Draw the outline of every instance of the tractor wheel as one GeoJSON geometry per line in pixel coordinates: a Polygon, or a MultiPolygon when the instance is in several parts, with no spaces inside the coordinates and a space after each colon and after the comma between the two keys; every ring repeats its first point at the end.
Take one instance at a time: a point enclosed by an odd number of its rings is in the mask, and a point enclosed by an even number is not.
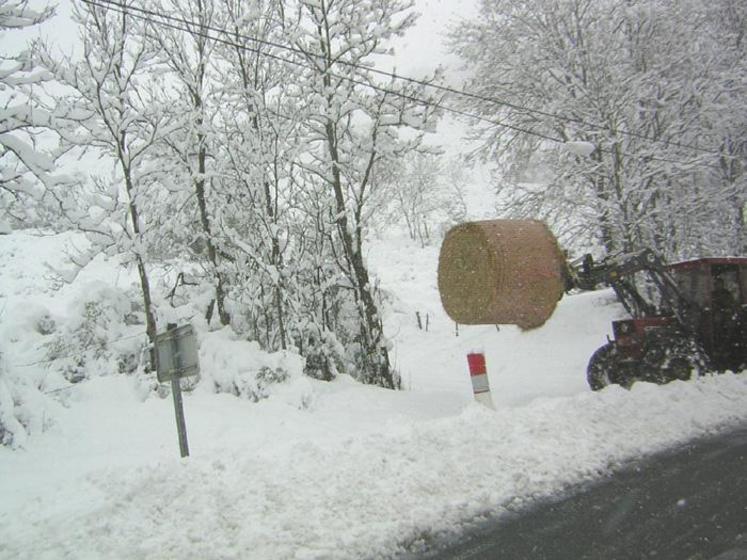
{"type": "Polygon", "coordinates": [[[587,367],[587,381],[591,389],[595,391],[600,390],[610,384],[620,384],[628,389],[636,379],[636,369],[634,364],[622,361],[619,351],[613,343],[608,343],[597,349],[591,357],[587,367]]]}
{"type": "Polygon", "coordinates": [[[688,380],[693,376],[697,377],[706,372],[709,368],[708,358],[701,346],[690,337],[681,332],[660,330],[651,332],[647,334],[641,366],[642,380],[663,384],[676,380],[688,380]]]}

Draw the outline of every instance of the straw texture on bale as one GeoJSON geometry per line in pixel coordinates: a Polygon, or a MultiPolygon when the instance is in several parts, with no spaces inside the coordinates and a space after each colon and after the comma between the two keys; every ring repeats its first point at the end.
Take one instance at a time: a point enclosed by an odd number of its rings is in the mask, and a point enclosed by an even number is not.
{"type": "Polygon", "coordinates": [[[555,238],[544,223],[531,220],[493,220],[461,224],[451,229],[446,235],[441,248],[438,269],[438,286],[444,309],[453,320],[462,324],[515,324],[524,329],[538,328],[551,316],[564,291],[565,284],[564,273],[565,261],[555,238]]]}

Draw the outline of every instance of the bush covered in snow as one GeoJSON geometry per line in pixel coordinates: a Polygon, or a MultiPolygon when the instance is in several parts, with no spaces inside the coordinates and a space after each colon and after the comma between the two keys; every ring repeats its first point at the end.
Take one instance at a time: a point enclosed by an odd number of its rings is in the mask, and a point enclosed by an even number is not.
{"type": "Polygon", "coordinates": [[[201,384],[214,392],[231,394],[257,402],[270,396],[278,385],[297,379],[303,374],[304,359],[297,354],[287,351],[268,353],[262,350],[257,342],[243,340],[228,327],[217,331],[204,334],[201,340],[199,356],[201,363],[206,365],[201,370],[201,384]]]}
{"type": "Polygon", "coordinates": [[[5,361],[0,353],[0,444],[5,445],[12,445],[17,435],[23,434],[24,430],[14,413],[15,405],[12,393],[7,381],[7,374],[5,370],[5,361]]]}
{"type": "Polygon", "coordinates": [[[318,380],[330,381],[338,375],[339,371],[345,369],[345,349],[332,331],[320,331],[317,328],[317,332],[307,335],[303,348],[306,358],[303,373],[318,380]]]}
{"type": "Polygon", "coordinates": [[[56,331],[52,340],[47,346],[49,358],[71,383],[76,383],[86,378],[115,372],[124,373],[133,373],[138,367],[143,348],[143,337],[138,332],[132,333],[126,324],[126,318],[131,314],[132,308],[130,301],[125,293],[100,282],[93,282],[86,286],[82,296],[74,300],[69,307],[69,320],[56,331]]]}
{"type": "Polygon", "coordinates": [[[71,385],[89,378],[117,373],[134,373],[140,371],[145,348],[145,339],[142,325],[130,325],[126,318],[131,311],[130,301],[126,294],[101,282],[91,282],[77,290],[64,315],[54,316],[43,304],[21,301],[5,309],[0,337],[3,346],[0,350],[0,444],[12,447],[23,447],[29,435],[41,433],[54,421],[56,408],[60,407],[71,385]]]}
{"type": "Polygon", "coordinates": [[[56,388],[59,379],[45,367],[44,357],[39,351],[57,327],[57,322],[46,307],[38,303],[23,301],[3,308],[2,325],[0,332],[0,353],[0,445],[15,447],[23,447],[29,434],[41,432],[48,426],[53,416],[51,409],[56,406],[55,402],[43,393],[51,387],[56,388]]]}
{"type": "Polygon", "coordinates": [[[47,372],[41,369],[41,374],[36,374],[24,367],[15,368],[8,362],[6,354],[0,348],[0,445],[16,448],[24,446],[30,434],[43,432],[50,424],[54,415],[53,409],[60,405],[42,391],[43,384],[46,380],[47,372]]]}

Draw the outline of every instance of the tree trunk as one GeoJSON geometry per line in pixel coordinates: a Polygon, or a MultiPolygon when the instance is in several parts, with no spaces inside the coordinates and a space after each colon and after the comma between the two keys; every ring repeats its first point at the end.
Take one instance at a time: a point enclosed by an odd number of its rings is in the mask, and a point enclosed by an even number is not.
{"type": "MultiPolygon", "coordinates": [[[[349,228],[343,189],[339,166],[339,155],[337,150],[335,129],[333,124],[329,119],[325,126],[329,153],[331,158],[332,184],[335,196],[337,217],[336,222],[338,232],[350,270],[348,274],[354,286],[361,320],[361,343],[364,355],[360,356],[364,368],[363,377],[365,382],[380,385],[387,388],[397,388],[392,371],[387,349],[383,342],[383,329],[371,289],[369,275],[362,258],[361,252],[357,248],[349,228]]],[[[325,75],[325,83],[329,79],[325,75]]]]}
{"type": "MultiPolygon", "coordinates": [[[[205,182],[207,151],[206,142],[206,136],[203,130],[204,123],[202,94],[200,89],[204,80],[205,64],[202,50],[205,45],[200,45],[200,60],[196,88],[192,91],[193,103],[197,116],[196,122],[197,130],[198,162],[197,176],[194,180],[194,187],[199,209],[201,225],[206,243],[208,255],[215,279],[216,304],[221,325],[225,326],[230,323],[230,317],[225,308],[225,297],[224,278],[220,271],[217,253],[212,234],[205,193],[205,182]]],[[[200,13],[202,13],[202,6],[200,5],[200,13]]]]}
{"type": "Polygon", "coordinates": [[[201,147],[199,155],[198,169],[199,177],[194,181],[195,193],[198,203],[201,224],[206,243],[208,256],[216,282],[215,290],[216,292],[216,302],[220,323],[224,326],[230,324],[230,316],[225,308],[225,295],[224,280],[223,276],[219,270],[219,266],[216,248],[212,238],[210,222],[206,204],[204,175],[205,169],[205,151],[201,147]]]}
{"type": "MultiPolygon", "coordinates": [[[[151,368],[156,369],[157,365],[155,362],[155,344],[157,332],[157,324],[153,310],[149,279],[144,261],[141,254],[137,253],[135,255],[143,300],[146,323],[146,331],[151,348],[150,356],[151,358],[151,368]]],[[[135,202],[134,193],[134,188],[129,167],[121,160],[121,166],[124,174],[126,190],[128,195],[129,203],[128,207],[134,236],[141,236],[138,207],[135,202]]]]}

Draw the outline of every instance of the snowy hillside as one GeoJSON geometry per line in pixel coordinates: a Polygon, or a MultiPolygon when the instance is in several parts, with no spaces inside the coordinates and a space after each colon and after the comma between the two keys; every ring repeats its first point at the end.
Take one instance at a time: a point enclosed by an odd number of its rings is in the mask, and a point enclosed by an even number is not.
{"type": "MultiPolygon", "coordinates": [[[[24,390],[48,393],[27,404],[24,413],[36,423],[21,448],[0,447],[0,558],[308,559],[389,557],[418,549],[480,517],[511,511],[577,483],[601,477],[621,463],[747,419],[747,376],[730,374],[661,386],[636,384],[630,392],[614,386],[595,394],[586,388],[584,369],[590,353],[605,340],[610,320],[622,313],[607,291],[566,297],[545,327],[528,333],[509,327],[456,327],[443,314],[436,289],[437,247],[421,247],[395,235],[371,244],[367,262],[378,274],[389,301],[385,327],[393,343],[392,354],[406,390],[390,391],[360,384],[343,375],[330,384],[302,376],[293,355],[264,355],[252,344],[200,326],[202,382],[184,398],[191,457],[179,460],[172,402],[149,391],[142,377],[108,371],[102,358],[100,376],[74,384],[52,376],[43,361],[49,337],[74,326],[80,303],[94,292],[118,300],[134,279],[130,272],[98,256],[67,286],[49,268],[62,268],[72,235],[35,237],[19,232],[0,237],[0,301],[4,395],[11,376],[24,390]],[[282,359],[291,376],[260,401],[212,392],[210,384],[243,367],[254,367],[282,359]],[[472,349],[485,350],[495,411],[473,404],[465,354],[472,349]]],[[[135,324],[116,327],[123,344],[141,328],[135,324]]]]}

